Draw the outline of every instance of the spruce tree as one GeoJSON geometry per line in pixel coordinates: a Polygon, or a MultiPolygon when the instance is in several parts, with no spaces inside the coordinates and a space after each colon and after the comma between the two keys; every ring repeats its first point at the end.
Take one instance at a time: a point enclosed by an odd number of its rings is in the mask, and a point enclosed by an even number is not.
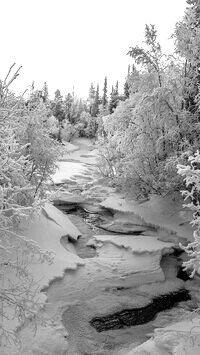
{"type": "Polygon", "coordinates": [[[95,98],[95,88],[93,83],[92,82],[89,90],[89,99],[91,103],[93,103],[95,98]]]}
{"type": "Polygon", "coordinates": [[[43,89],[42,88],[43,101],[46,102],[47,102],[49,98],[48,87],[47,82],[44,82],[43,89]]]}
{"type": "Polygon", "coordinates": [[[200,0],[187,0],[187,3],[191,6],[187,8],[186,14],[181,22],[177,23],[175,32],[176,44],[176,50],[180,56],[185,59],[184,76],[185,77],[183,94],[184,98],[184,108],[192,113],[192,114],[197,113],[198,109],[196,98],[199,94],[200,80],[200,30],[200,0]]]}
{"type": "Polygon", "coordinates": [[[128,65],[128,71],[127,75],[125,79],[124,90],[124,95],[125,99],[129,98],[130,94],[130,65],[128,65]]]}
{"type": "Polygon", "coordinates": [[[74,103],[73,97],[71,93],[68,93],[67,96],[65,96],[64,104],[65,108],[66,118],[72,123],[74,123],[72,117],[72,111],[73,101],[74,103]]]}
{"type": "Polygon", "coordinates": [[[89,111],[92,116],[93,107],[95,98],[95,94],[96,94],[95,88],[93,83],[92,82],[89,90],[89,99],[88,97],[89,105],[89,111]]]}
{"type": "Polygon", "coordinates": [[[55,95],[54,99],[52,103],[52,110],[54,117],[58,120],[59,124],[59,126],[58,141],[62,142],[61,141],[61,131],[63,127],[62,128],[64,119],[65,121],[66,116],[65,109],[62,96],[60,91],[58,88],[55,93],[55,95]]]}
{"type": "Polygon", "coordinates": [[[112,85],[112,90],[110,96],[109,109],[110,113],[113,113],[118,104],[119,100],[120,100],[118,88],[118,82],[117,80],[115,87],[115,89],[112,85]]]}
{"type": "Polygon", "coordinates": [[[106,108],[108,104],[107,89],[107,75],[104,80],[103,95],[102,100],[102,104],[103,108],[106,108]]]}
{"type": "Polygon", "coordinates": [[[94,102],[92,106],[91,112],[91,116],[96,117],[97,117],[97,116],[99,112],[100,97],[99,96],[99,84],[97,84],[97,86],[95,94],[94,102]]]}

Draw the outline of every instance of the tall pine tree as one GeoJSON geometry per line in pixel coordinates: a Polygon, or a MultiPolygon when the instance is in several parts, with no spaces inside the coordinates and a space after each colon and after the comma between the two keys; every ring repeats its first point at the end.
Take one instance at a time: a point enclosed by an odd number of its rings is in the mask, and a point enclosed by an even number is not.
{"type": "Polygon", "coordinates": [[[60,91],[58,88],[55,93],[55,95],[54,99],[52,103],[52,110],[54,117],[58,120],[59,124],[58,141],[61,141],[61,131],[63,127],[62,128],[64,119],[65,121],[66,116],[65,109],[62,96],[60,91]]]}
{"type": "Polygon", "coordinates": [[[124,90],[124,95],[125,99],[128,98],[129,98],[130,94],[130,65],[128,65],[128,71],[127,75],[125,79],[124,90]]]}
{"type": "Polygon", "coordinates": [[[43,88],[42,91],[43,95],[43,99],[45,103],[49,100],[49,95],[47,82],[44,82],[43,88]]]}
{"type": "Polygon", "coordinates": [[[115,89],[112,85],[112,90],[110,96],[109,109],[110,113],[113,113],[118,104],[119,100],[120,100],[118,88],[118,82],[117,80],[115,87],[115,89]]]}
{"type": "Polygon", "coordinates": [[[102,101],[102,105],[104,109],[107,108],[108,103],[107,90],[107,75],[104,80],[103,94],[102,101]]]}
{"type": "Polygon", "coordinates": [[[97,116],[99,112],[100,97],[99,96],[99,84],[97,84],[97,86],[95,94],[94,102],[91,109],[91,116],[96,117],[97,117],[97,116]]]}

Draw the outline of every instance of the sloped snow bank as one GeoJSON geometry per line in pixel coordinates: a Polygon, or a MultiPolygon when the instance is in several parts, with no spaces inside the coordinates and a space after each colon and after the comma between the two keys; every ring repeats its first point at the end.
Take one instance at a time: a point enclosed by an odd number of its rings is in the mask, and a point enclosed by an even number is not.
{"type": "Polygon", "coordinates": [[[54,254],[54,262],[50,265],[46,263],[39,264],[35,263],[29,265],[29,271],[38,282],[40,287],[42,288],[49,285],[49,282],[58,277],[62,277],[66,269],[76,270],[79,265],[84,265],[84,261],[76,255],[75,249],[71,243],[65,243],[65,249],[61,244],[61,237],[65,236],[74,240],[77,240],[81,233],[73,224],[66,215],[65,215],[55,207],[48,203],[46,203],[39,215],[35,215],[32,219],[23,223],[21,230],[27,239],[31,239],[39,245],[42,250],[52,251],[54,254]]]}
{"type": "Polygon", "coordinates": [[[193,315],[193,320],[190,314],[190,318],[186,319],[163,328],[159,328],[154,331],[154,335],[151,339],[134,349],[125,354],[127,355],[174,355],[199,355],[200,351],[200,318],[193,315]]]}
{"type": "MultiPolygon", "coordinates": [[[[192,212],[187,209],[184,209],[182,206],[183,201],[173,201],[168,198],[155,195],[151,195],[150,200],[140,203],[137,201],[127,199],[122,195],[115,193],[107,198],[99,204],[103,207],[114,211],[116,215],[120,212],[129,213],[129,219],[131,222],[131,215],[138,218],[142,221],[153,226],[158,227],[165,229],[169,231],[174,231],[176,234],[170,236],[170,241],[174,240],[176,242],[182,241],[183,242],[188,240],[189,241],[193,240],[193,228],[189,223],[192,218],[192,212]]],[[[162,240],[169,241],[169,232],[168,235],[161,235],[160,238],[162,240]]]]}
{"type": "Polygon", "coordinates": [[[68,205],[69,204],[78,205],[82,203],[86,203],[87,201],[87,199],[83,196],[82,195],[68,192],[62,192],[58,194],[57,194],[56,198],[53,201],[54,205],[57,206],[64,205],[64,204],[68,205]]]}
{"type": "Polygon", "coordinates": [[[89,240],[88,245],[96,248],[98,256],[97,260],[98,262],[108,266],[113,270],[113,276],[117,272],[118,278],[124,281],[123,287],[130,287],[153,282],[162,281],[165,279],[163,271],[160,266],[160,262],[162,255],[173,252],[173,244],[160,241],[156,237],[119,235],[97,235],[89,240]]]}
{"type": "Polygon", "coordinates": [[[3,347],[0,348],[0,354],[3,355],[59,355],[63,355],[67,354],[67,349],[68,351],[69,345],[67,339],[68,335],[65,328],[55,321],[54,324],[44,326],[40,325],[37,326],[37,331],[35,332],[34,326],[30,325],[21,330],[20,335],[21,345],[20,347],[16,347],[11,344],[7,344],[5,348],[3,347]]]}
{"type": "MultiPolygon", "coordinates": [[[[20,234],[26,236],[26,239],[33,241],[44,251],[48,250],[54,254],[54,260],[52,264],[45,263],[39,263],[33,259],[27,266],[27,270],[33,278],[34,282],[32,286],[32,291],[37,290],[37,292],[49,286],[51,282],[58,278],[63,278],[66,269],[74,271],[80,266],[85,265],[84,260],[77,256],[74,246],[67,240],[70,238],[76,241],[81,234],[77,227],[69,220],[69,218],[49,203],[46,203],[39,213],[26,220],[22,221],[20,228],[20,234]]],[[[57,354],[61,355],[65,354],[68,347],[65,337],[66,331],[59,322],[52,325],[52,322],[37,325],[37,331],[35,335],[34,332],[31,319],[29,323],[21,326],[17,333],[23,345],[19,350],[11,344],[6,344],[6,346],[1,346],[0,351],[1,355],[29,355],[41,355],[52,355],[57,354]]],[[[41,291],[37,296],[37,302],[41,302],[41,317],[45,319],[46,315],[42,307],[46,300],[46,295],[41,291]]],[[[10,319],[6,323],[6,327],[11,332],[19,326],[17,320],[10,319]]],[[[10,279],[12,280],[12,274],[10,279]]]]}
{"type": "Polygon", "coordinates": [[[158,239],[158,237],[145,236],[141,236],[119,235],[97,235],[93,237],[94,246],[96,242],[96,247],[103,247],[104,244],[109,243],[126,249],[129,248],[131,249],[133,253],[139,254],[144,253],[162,253],[162,255],[167,254],[165,253],[173,252],[172,248],[175,246],[174,243],[167,242],[163,242],[158,239]]]}

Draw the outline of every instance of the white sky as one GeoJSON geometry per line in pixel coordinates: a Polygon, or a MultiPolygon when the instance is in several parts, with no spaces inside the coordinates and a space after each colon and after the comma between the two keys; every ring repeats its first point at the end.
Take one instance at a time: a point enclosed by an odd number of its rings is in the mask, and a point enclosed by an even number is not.
{"type": "Polygon", "coordinates": [[[58,87],[63,95],[71,92],[74,84],[76,95],[87,97],[90,83],[100,84],[100,95],[105,75],[107,75],[109,87],[118,80],[122,90],[127,71],[128,63],[133,64],[132,59],[126,55],[130,46],[140,45],[144,37],[145,24],[155,24],[158,31],[159,39],[164,51],[169,52],[173,49],[172,41],[168,40],[174,29],[175,23],[181,20],[186,8],[186,0],[78,0],[0,0],[0,79],[4,78],[10,66],[15,62],[17,67],[22,65],[21,73],[13,86],[13,91],[22,92],[29,87],[34,79],[36,88],[41,88],[46,80],[51,96],[58,87]]]}

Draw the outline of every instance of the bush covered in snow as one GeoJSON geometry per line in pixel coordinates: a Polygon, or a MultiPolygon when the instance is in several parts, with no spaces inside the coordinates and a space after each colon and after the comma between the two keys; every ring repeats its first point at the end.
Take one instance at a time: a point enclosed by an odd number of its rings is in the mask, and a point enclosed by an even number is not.
{"type": "Polygon", "coordinates": [[[19,231],[19,224],[25,218],[36,212],[46,197],[47,183],[56,167],[55,163],[60,152],[60,148],[57,142],[51,138],[49,134],[50,128],[47,112],[45,105],[39,102],[34,107],[27,104],[22,97],[17,97],[11,93],[9,89],[12,82],[16,79],[19,74],[19,68],[10,79],[11,68],[5,80],[0,82],[0,316],[1,320],[0,327],[0,343],[6,340],[16,340],[16,334],[10,328],[10,324],[16,324],[30,317],[36,317],[38,309],[41,306],[37,303],[38,287],[36,281],[32,279],[28,269],[30,262],[52,262],[52,255],[48,252],[42,251],[38,245],[22,236],[19,231]]]}
{"type": "Polygon", "coordinates": [[[192,225],[196,227],[196,229],[194,232],[194,241],[188,244],[188,246],[184,248],[190,258],[189,261],[184,262],[183,264],[186,269],[192,270],[191,277],[194,277],[195,272],[200,273],[200,168],[200,155],[198,150],[195,154],[189,157],[189,165],[178,165],[178,174],[184,177],[185,184],[187,189],[181,192],[185,198],[185,201],[189,199],[189,203],[185,206],[189,207],[193,212],[193,220],[191,221],[192,225]]]}

